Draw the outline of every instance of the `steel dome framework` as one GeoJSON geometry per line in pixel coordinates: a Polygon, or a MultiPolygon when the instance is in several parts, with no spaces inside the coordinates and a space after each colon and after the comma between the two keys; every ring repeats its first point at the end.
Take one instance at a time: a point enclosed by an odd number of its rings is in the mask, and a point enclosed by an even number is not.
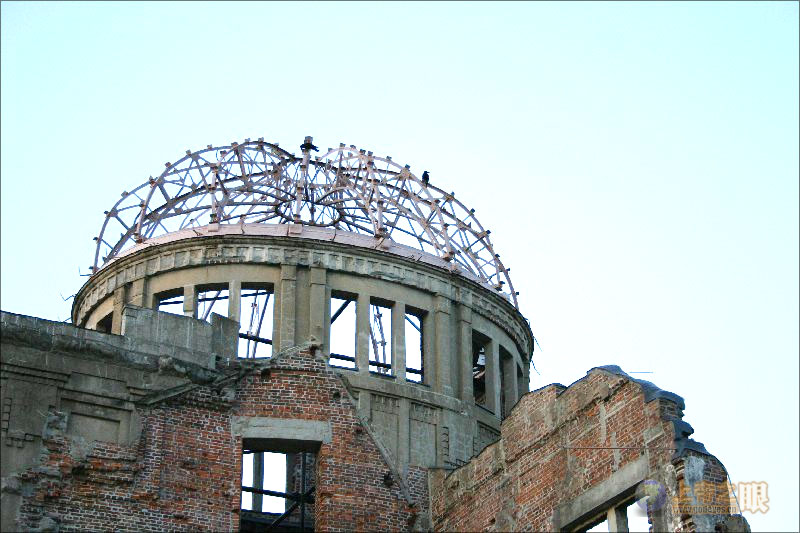
{"type": "Polygon", "coordinates": [[[125,248],[174,231],[207,224],[284,223],[334,228],[380,238],[384,237],[435,255],[472,274],[504,295],[517,307],[517,299],[508,272],[493,249],[489,234],[475,217],[475,210],[468,208],[453,196],[411,173],[410,167],[397,164],[389,156],[380,157],[351,145],[326,150],[323,155],[311,155],[317,150],[307,136],[299,157],[263,139],[191,151],[175,163],[166,163],[164,172],[129,191],[125,191],[106,215],[98,237],[92,271],[97,272],[125,248]]]}

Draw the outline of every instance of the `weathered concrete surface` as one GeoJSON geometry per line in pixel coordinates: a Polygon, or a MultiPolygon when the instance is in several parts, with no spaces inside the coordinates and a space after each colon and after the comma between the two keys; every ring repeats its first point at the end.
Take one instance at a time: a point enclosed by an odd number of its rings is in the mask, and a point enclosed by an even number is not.
{"type": "Polygon", "coordinates": [[[2,312],[0,316],[2,377],[0,381],[0,403],[3,407],[2,432],[2,477],[5,489],[1,492],[2,531],[14,531],[18,529],[14,522],[21,500],[19,482],[14,476],[40,463],[45,428],[52,413],[63,413],[63,433],[85,448],[100,442],[126,446],[138,442],[142,433],[141,411],[135,405],[148,396],[195,383],[211,383],[222,374],[214,370],[217,354],[211,349],[215,346],[226,347],[220,355],[228,358],[238,340],[238,323],[234,335],[230,336],[229,320],[219,316],[216,326],[191,318],[168,315],[151,310],[129,306],[124,308],[123,327],[127,329],[127,335],[121,336],[78,328],[71,325],[2,312]]]}
{"type": "Polygon", "coordinates": [[[348,355],[356,358],[355,370],[340,369],[361,409],[401,471],[410,466],[459,466],[498,437],[501,418],[527,390],[533,338],[525,318],[500,294],[446,267],[446,263],[423,261],[420,255],[399,254],[406,248],[368,247],[362,236],[303,228],[298,234],[254,228],[254,233],[236,234],[225,231],[160,238],[122,255],[91,277],[77,295],[73,308],[74,323],[91,328],[108,321],[144,342],[167,343],[187,349],[179,358],[213,369],[208,343],[219,362],[233,360],[235,350],[214,343],[236,332],[239,320],[244,324],[241,295],[256,286],[271,293],[275,314],[264,319],[271,324],[273,349],[284,350],[306,342],[318,343],[325,354],[331,351],[331,295],[346,294],[355,300],[356,314],[353,349],[348,355]],[[371,342],[369,308],[375,301],[391,309],[391,325],[386,332],[392,363],[391,375],[371,373],[369,361],[371,342]],[[424,375],[420,383],[410,381],[406,366],[405,319],[406,309],[421,320],[424,375]],[[475,404],[473,390],[472,345],[473,331],[492,341],[486,364],[488,409],[475,404]],[[212,316],[212,328],[190,317],[197,316],[199,291],[227,289],[229,320],[212,316]],[[160,299],[182,297],[184,317],[155,314],[160,299]]]}
{"type": "Polygon", "coordinates": [[[433,529],[444,531],[511,530],[564,531],[580,530],[608,517],[618,528],[626,527],[625,506],[646,496],[650,497],[649,519],[655,531],[750,531],[745,520],[739,515],[727,485],[727,474],[721,463],[688,437],[692,428],[682,421],[683,399],[643,381],[632,379],[617,367],[602,367],[591,370],[586,377],[568,387],[551,385],[525,395],[501,425],[501,437],[465,465],[455,470],[433,469],[429,471],[430,493],[437,496],[432,500],[433,529]]]}
{"type": "MultiPolygon", "coordinates": [[[[265,360],[231,360],[222,371],[203,370],[185,374],[138,355],[108,351],[105,361],[93,367],[98,375],[86,374],[72,384],[85,387],[81,401],[92,409],[110,402],[125,420],[137,419],[137,429],[121,437],[121,420],[111,420],[108,413],[92,417],[68,401],[70,378],[61,376],[61,386],[35,388],[32,380],[50,372],[47,362],[69,358],[81,368],[82,354],[63,347],[64,353],[35,349],[19,340],[26,336],[14,326],[3,327],[3,405],[11,404],[3,435],[3,530],[235,531],[239,527],[241,452],[244,440],[274,442],[311,443],[317,453],[316,476],[315,528],[321,530],[408,529],[428,524],[425,473],[421,468],[398,469],[367,420],[360,417],[347,385],[312,345],[293,347],[265,360]],[[24,406],[50,401],[33,420],[14,408],[25,398],[24,406]],[[76,419],[81,421],[81,430],[71,431],[76,419]],[[28,455],[4,452],[17,447],[28,455]],[[26,441],[26,428],[36,433],[26,441]],[[21,446],[13,438],[23,435],[21,446]],[[22,351],[32,356],[23,361],[22,351]]],[[[78,328],[36,320],[27,324],[31,329],[54,328],[77,335],[78,328]]],[[[16,316],[3,315],[6,325],[20,322],[16,316]]]]}

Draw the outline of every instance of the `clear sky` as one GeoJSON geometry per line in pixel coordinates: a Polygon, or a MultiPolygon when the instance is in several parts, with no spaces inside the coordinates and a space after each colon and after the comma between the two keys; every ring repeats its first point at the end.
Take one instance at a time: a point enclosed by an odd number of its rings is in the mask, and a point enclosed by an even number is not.
{"type": "Polygon", "coordinates": [[[798,530],[798,300],[798,2],[495,3],[1,3],[0,77],[2,310],[60,320],[68,318],[70,302],[61,301],[78,290],[93,258],[93,241],[106,211],[118,197],[191,149],[260,137],[294,148],[309,134],[319,147],[353,144],[431,173],[431,181],[476,209],[520,292],[521,307],[540,343],[532,389],[554,382],[571,383],[595,365],[616,364],[686,398],[685,420],[696,428],[696,437],[725,463],[734,482],[768,481],[769,512],[746,515],[754,530],[798,530]]]}

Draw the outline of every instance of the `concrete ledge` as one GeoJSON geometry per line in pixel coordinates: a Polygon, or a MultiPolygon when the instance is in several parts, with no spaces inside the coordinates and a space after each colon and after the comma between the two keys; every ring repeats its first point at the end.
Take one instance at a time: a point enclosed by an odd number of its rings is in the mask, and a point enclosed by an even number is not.
{"type": "Polygon", "coordinates": [[[329,444],[332,440],[332,430],[329,421],[306,420],[300,419],[289,419],[262,417],[242,417],[236,416],[232,418],[231,427],[233,436],[240,436],[244,439],[289,440],[300,441],[306,441],[329,444]]]}

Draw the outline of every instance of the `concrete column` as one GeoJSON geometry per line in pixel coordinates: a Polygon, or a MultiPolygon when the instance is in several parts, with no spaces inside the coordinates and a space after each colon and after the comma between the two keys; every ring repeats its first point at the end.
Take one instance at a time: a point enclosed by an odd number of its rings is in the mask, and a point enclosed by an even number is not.
{"type": "Polygon", "coordinates": [[[196,318],[197,314],[197,290],[195,285],[188,285],[184,287],[184,294],[183,311],[185,316],[194,317],[196,318]]]}
{"type": "Polygon", "coordinates": [[[146,302],[146,278],[141,278],[131,282],[126,300],[130,304],[142,307],[147,307],[146,302]]]}
{"type": "Polygon", "coordinates": [[[113,305],[112,318],[111,333],[119,335],[121,334],[122,320],[122,314],[124,306],[126,302],[127,290],[126,286],[122,285],[117,287],[113,292],[113,305]]]}
{"type": "MultiPolygon", "coordinates": [[[[264,452],[258,452],[253,454],[254,455],[253,482],[253,487],[257,489],[263,489],[264,467],[264,452]]],[[[252,497],[253,505],[253,510],[258,512],[262,510],[263,495],[259,494],[253,493],[252,497]]]]}
{"type": "Polygon", "coordinates": [[[229,298],[228,307],[228,318],[235,321],[240,322],[241,318],[241,280],[231,280],[228,285],[229,298]]]}
{"type": "Polygon", "coordinates": [[[436,382],[431,382],[435,391],[448,395],[453,395],[453,390],[451,379],[451,367],[453,347],[451,334],[450,307],[450,300],[442,296],[437,296],[435,306],[435,328],[436,348],[435,352],[436,368],[436,382]]]}
{"type": "Polygon", "coordinates": [[[356,308],[356,365],[360,373],[369,373],[369,344],[370,340],[369,336],[370,326],[369,320],[370,302],[369,294],[359,293],[357,297],[356,308]]]}
{"type": "Polygon", "coordinates": [[[323,353],[330,354],[330,342],[331,320],[331,316],[332,312],[331,307],[331,289],[326,286],[325,291],[324,318],[324,322],[323,353]]]}
{"type": "Polygon", "coordinates": [[[437,379],[436,356],[437,358],[436,350],[435,321],[434,312],[428,312],[422,317],[422,321],[423,366],[424,374],[423,379],[423,383],[433,387],[437,379]]]}
{"type": "Polygon", "coordinates": [[[500,375],[499,343],[493,339],[486,345],[485,387],[486,385],[486,408],[492,412],[499,418],[501,417],[500,408],[500,396],[501,392],[500,375]]]}
{"type": "Polygon", "coordinates": [[[398,423],[398,443],[397,452],[398,468],[402,473],[407,480],[407,471],[410,460],[410,401],[406,398],[399,398],[398,423]]]}
{"type": "Polygon", "coordinates": [[[399,383],[403,383],[406,379],[406,361],[405,338],[405,304],[401,302],[395,302],[391,309],[391,346],[392,368],[394,374],[399,383]]]}
{"type": "Polygon", "coordinates": [[[279,338],[279,343],[276,350],[281,351],[290,348],[295,345],[296,303],[296,283],[297,269],[295,265],[284,265],[281,266],[281,277],[279,289],[280,293],[279,309],[276,305],[276,312],[279,316],[278,324],[279,338]]]}
{"type": "Polygon", "coordinates": [[[505,396],[505,404],[506,408],[505,413],[507,417],[511,410],[516,403],[518,399],[517,365],[515,359],[509,353],[508,357],[503,358],[502,365],[502,370],[504,374],[504,389],[502,392],[505,396]]]}
{"type": "Polygon", "coordinates": [[[326,269],[322,268],[312,267],[310,271],[309,325],[310,337],[311,342],[315,342],[322,345],[325,345],[326,333],[329,329],[330,319],[329,317],[326,325],[326,316],[330,317],[330,298],[326,298],[326,269]]]}
{"type": "Polygon", "coordinates": [[[623,507],[623,508],[616,507],[608,510],[607,515],[609,533],[629,533],[627,514],[627,509],[623,507]]]}
{"type": "Polygon", "coordinates": [[[473,376],[472,363],[472,309],[464,305],[460,305],[459,332],[460,337],[458,357],[458,367],[461,373],[460,380],[460,397],[462,401],[468,404],[474,404],[473,376]]]}
{"type": "Polygon", "coordinates": [[[371,394],[369,390],[360,390],[358,393],[358,410],[362,417],[366,420],[371,420],[371,394]]]}
{"type": "Polygon", "coordinates": [[[519,397],[520,397],[529,391],[530,383],[529,385],[530,375],[530,363],[522,365],[522,376],[518,383],[519,389],[519,397]]]}

